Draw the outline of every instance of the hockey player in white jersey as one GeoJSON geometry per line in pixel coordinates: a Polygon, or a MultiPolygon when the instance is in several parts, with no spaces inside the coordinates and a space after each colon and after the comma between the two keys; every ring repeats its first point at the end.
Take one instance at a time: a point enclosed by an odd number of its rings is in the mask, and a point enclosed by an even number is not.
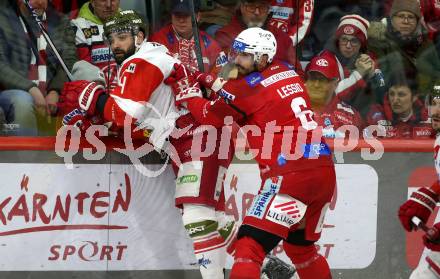
{"type": "MultiPolygon", "coordinates": [[[[438,178],[431,187],[421,188],[414,192],[406,202],[401,205],[398,213],[400,221],[407,232],[408,231],[416,230],[415,217],[419,218],[423,223],[427,222],[431,214],[434,210],[440,198],[440,158],[439,154],[440,144],[440,80],[438,80],[426,98],[426,103],[432,122],[432,127],[437,133],[434,148],[434,152],[435,166],[438,178]]],[[[430,250],[426,258],[422,260],[416,269],[411,274],[410,279],[433,279],[440,278],[440,236],[438,232],[440,231],[440,223],[435,223],[431,234],[428,233],[423,236],[425,246],[430,250]]]]}

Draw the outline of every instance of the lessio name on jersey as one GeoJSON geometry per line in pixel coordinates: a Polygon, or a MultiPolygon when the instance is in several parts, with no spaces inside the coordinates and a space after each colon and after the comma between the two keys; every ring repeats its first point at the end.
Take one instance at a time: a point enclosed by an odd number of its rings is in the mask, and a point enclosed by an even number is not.
{"type": "Polygon", "coordinates": [[[291,95],[304,92],[304,90],[300,84],[298,83],[293,83],[295,84],[290,84],[280,87],[282,88],[277,89],[277,91],[281,98],[283,99],[291,95]]]}

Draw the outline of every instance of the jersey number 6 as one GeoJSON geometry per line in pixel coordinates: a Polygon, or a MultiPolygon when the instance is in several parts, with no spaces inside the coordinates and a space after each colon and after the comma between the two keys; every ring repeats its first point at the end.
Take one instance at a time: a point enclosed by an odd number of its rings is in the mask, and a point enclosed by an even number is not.
{"type": "Polygon", "coordinates": [[[295,117],[299,119],[303,128],[307,130],[312,130],[316,128],[317,128],[318,124],[313,120],[312,115],[313,117],[313,113],[312,111],[308,109],[305,99],[302,97],[297,97],[293,99],[292,98],[291,107],[295,115],[295,117]]]}

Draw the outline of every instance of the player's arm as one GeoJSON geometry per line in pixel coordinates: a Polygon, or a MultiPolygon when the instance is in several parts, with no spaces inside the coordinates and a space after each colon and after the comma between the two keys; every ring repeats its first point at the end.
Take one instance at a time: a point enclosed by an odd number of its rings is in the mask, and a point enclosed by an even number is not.
{"type": "Polygon", "coordinates": [[[226,117],[232,117],[233,121],[240,122],[245,116],[232,104],[226,102],[223,98],[219,97],[212,101],[200,97],[196,97],[191,99],[187,101],[187,108],[191,113],[196,120],[202,124],[208,125],[212,125],[216,127],[220,127],[224,125],[226,117]]]}
{"type": "Polygon", "coordinates": [[[232,86],[232,81],[229,82],[213,74],[209,74],[197,72],[193,74],[194,75],[181,77],[175,82],[171,86],[175,95],[176,101],[176,105],[187,108],[196,120],[202,124],[212,125],[216,127],[220,127],[224,125],[224,118],[230,116],[234,120],[238,122],[245,117],[245,114],[232,103],[232,101],[223,99],[219,94],[223,87],[227,88],[232,86]],[[216,96],[210,100],[203,98],[202,92],[200,89],[200,85],[213,91],[216,96]],[[182,86],[186,84],[190,86],[182,86]]]}

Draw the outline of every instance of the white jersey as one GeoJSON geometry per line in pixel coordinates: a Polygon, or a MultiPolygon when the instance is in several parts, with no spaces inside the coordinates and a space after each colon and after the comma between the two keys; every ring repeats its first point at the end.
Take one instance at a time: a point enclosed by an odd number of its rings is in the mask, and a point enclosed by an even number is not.
{"type": "Polygon", "coordinates": [[[126,116],[130,116],[136,120],[136,128],[152,130],[149,136],[150,141],[156,148],[160,149],[175,126],[175,121],[179,116],[175,106],[174,95],[170,86],[164,84],[164,80],[170,75],[174,68],[174,64],[181,62],[169,55],[167,48],[162,45],[144,41],[136,53],[124,61],[119,70],[118,86],[112,91],[104,109],[104,116],[105,120],[114,122],[118,127],[123,128],[126,116]]]}
{"type": "MultiPolygon", "coordinates": [[[[436,279],[440,278],[440,252],[432,251],[425,248],[425,250],[428,250],[426,257],[422,256],[421,260],[419,264],[415,270],[411,273],[410,279],[436,279]]],[[[434,162],[437,175],[440,182],[440,153],[439,155],[440,148],[440,134],[438,134],[435,141],[434,146],[434,162]]],[[[438,217],[437,215],[436,222],[439,222],[438,217]]]]}
{"type": "Polygon", "coordinates": [[[437,176],[440,182],[440,158],[439,154],[440,146],[440,134],[437,134],[436,139],[434,145],[434,153],[435,167],[437,175],[437,176]]]}

